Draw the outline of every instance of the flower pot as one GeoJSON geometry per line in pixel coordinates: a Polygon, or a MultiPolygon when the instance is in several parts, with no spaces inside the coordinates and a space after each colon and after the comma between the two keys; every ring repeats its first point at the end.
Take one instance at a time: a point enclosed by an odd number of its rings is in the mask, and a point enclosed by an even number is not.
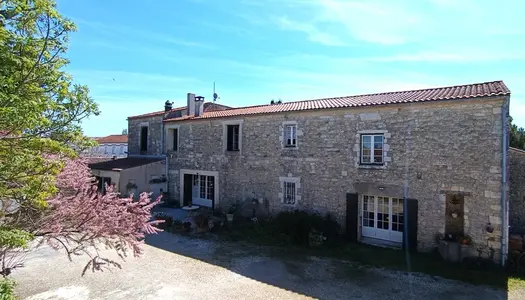
{"type": "Polygon", "coordinates": [[[460,261],[461,251],[461,246],[460,244],[456,242],[452,242],[444,240],[439,241],[439,252],[443,259],[447,261],[456,262],[460,261]]]}
{"type": "Polygon", "coordinates": [[[232,222],[233,220],[234,214],[226,214],[227,220],[228,222],[232,222]]]}

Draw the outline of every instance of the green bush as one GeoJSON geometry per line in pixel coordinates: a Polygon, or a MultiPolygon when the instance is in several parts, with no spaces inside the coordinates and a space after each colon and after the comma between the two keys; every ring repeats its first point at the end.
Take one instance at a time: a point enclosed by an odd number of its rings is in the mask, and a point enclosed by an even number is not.
{"type": "Polygon", "coordinates": [[[14,294],[14,289],[16,285],[14,281],[7,278],[0,278],[0,300],[15,300],[16,298],[14,294]]]}
{"type": "Polygon", "coordinates": [[[309,241],[309,234],[312,229],[322,232],[326,238],[326,242],[329,246],[335,244],[338,239],[340,230],[340,226],[329,214],[324,217],[314,213],[309,213],[305,211],[296,210],[294,211],[280,212],[273,220],[273,226],[276,233],[281,233],[287,236],[292,244],[307,246],[309,241]]]}

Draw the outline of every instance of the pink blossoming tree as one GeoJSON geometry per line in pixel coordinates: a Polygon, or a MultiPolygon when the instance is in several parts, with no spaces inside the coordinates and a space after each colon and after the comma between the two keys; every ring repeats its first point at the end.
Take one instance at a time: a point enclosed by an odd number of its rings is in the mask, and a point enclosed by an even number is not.
{"type": "MultiPolygon", "coordinates": [[[[131,251],[134,256],[139,256],[142,252],[141,246],[146,234],[152,234],[162,231],[155,226],[160,221],[152,221],[151,209],[160,202],[160,197],[152,202],[149,193],[142,193],[136,202],[131,197],[123,198],[108,185],[106,194],[101,194],[97,189],[95,179],[91,174],[85,160],[81,159],[65,160],[63,170],[56,178],[57,193],[47,201],[48,207],[41,212],[33,215],[34,219],[25,223],[26,230],[38,238],[40,243],[47,243],[56,250],[64,249],[71,261],[73,255],[87,255],[91,258],[83,270],[82,275],[89,269],[94,271],[113,266],[120,268],[120,263],[101,256],[100,249],[113,249],[123,260],[131,251]]],[[[3,269],[21,266],[20,262],[13,261],[12,266],[2,266],[3,269]]]]}

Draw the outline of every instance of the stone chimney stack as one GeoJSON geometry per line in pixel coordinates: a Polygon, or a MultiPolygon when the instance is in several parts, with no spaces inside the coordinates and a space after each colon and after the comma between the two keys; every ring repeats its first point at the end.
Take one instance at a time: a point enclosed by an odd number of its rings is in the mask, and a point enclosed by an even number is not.
{"type": "Polygon", "coordinates": [[[187,95],[187,114],[191,116],[191,115],[195,115],[195,94],[189,93],[187,95]]]}
{"type": "Polygon", "coordinates": [[[195,99],[195,116],[201,116],[203,113],[204,96],[196,96],[195,99]]]}
{"type": "Polygon", "coordinates": [[[165,103],[164,109],[165,107],[165,112],[168,112],[172,110],[172,104],[174,103],[170,102],[169,101],[168,99],[165,103]]]}

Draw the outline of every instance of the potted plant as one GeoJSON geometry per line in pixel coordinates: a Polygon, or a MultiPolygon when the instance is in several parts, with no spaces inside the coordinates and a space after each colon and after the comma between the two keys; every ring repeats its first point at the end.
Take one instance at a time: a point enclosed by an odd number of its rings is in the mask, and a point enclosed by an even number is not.
{"type": "Polygon", "coordinates": [[[209,230],[208,223],[208,217],[203,214],[198,214],[200,215],[195,216],[194,221],[195,219],[196,228],[196,232],[205,232],[209,230]]]}
{"type": "Polygon", "coordinates": [[[191,230],[191,226],[192,226],[191,222],[185,221],[187,222],[183,222],[183,229],[187,232],[189,232],[191,230]]]}
{"type": "Polygon", "coordinates": [[[462,245],[469,246],[467,245],[472,245],[472,238],[468,235],[462,235],[457,237],[458,241],[461,245],[462,245]]]}
{"type": "Polygon", "coordinates": [[[164,174],[160,177],[157,177],[150,180],[149,183],[150,184],[162,184],[168,181],[167,180],[167,179],[165,175],[164,174]]]}
{"type": "Polygon", "coordinates": [[[172,226],[173,231],[178,232],[182,231],[184,227],[183,226],[183,222],[180,220],[174,220],[172,226]]]}
{"type": "Polygon", "coordinates": [[[234,215],[237,209],[237,208],[236,204],[232,203],[230,206],[226,215],[227,219],[227,221],[231,223],[233,220],[234,215]]]}

